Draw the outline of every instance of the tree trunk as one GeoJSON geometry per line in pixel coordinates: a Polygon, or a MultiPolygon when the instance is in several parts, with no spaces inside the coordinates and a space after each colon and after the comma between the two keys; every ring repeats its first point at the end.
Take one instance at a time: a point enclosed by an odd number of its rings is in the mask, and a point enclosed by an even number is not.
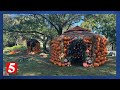
{"type": "Polygon", "coordinates": [[[114,48],[113,47],[113,43],[112,46],[112,51],[114,48]]]}
{"type": "Polygon", "coordinates": [[[48,36],[46,40],[44,35],[43,39],[44,37],[43,46],[43,51],[46,52],[47,50],[46,45],[48,40],[48,36]]]}
{"type": "Polygon", "coordinates": [[[112,50],[115,50],[114,45],[115,47],[114,43],[111,44],[112,50]]]}
{"type": "Polygon", "coordinates": [[[46,39],[43,43],[43,51],[46,51],[47,50],[46,46],[47,42],[46,39]]]}
{"type": "Polygon", "coordinates": [[[59,36],[60,34],[61,36],[63,29],[64,28],[59,27],[59,30],[57,30],[59,36]]]}

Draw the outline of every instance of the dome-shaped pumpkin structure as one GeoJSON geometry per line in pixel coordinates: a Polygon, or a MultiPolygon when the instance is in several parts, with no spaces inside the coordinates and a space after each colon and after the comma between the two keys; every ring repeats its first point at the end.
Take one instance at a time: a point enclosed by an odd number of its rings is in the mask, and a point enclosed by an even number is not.
{"type": "Polygon", "coordinates": [[[40,42],[35,39],[31,39],[27,41],[27,53],[34,54],[41,52],[40,51],[40,42]]]}
{"type": "Polygon", "coordinates": [[[85,66],[83,65],[89,64],[87,65],[93,66],[95,67],[100,66],[107,62],[107,50],[106,46],[107,40],[105,36],[93,33],[89,30],[82,28],[78,26],[75,27],[70,29],[66,31],[61,35],[53,39],[50,44],[50,50],[51,56],[50,61],[56,65],[61,66],[69,66],[75,63],[79,64],[85,66]],[[84,64],[85,63],[87,64],[84,64]]]}

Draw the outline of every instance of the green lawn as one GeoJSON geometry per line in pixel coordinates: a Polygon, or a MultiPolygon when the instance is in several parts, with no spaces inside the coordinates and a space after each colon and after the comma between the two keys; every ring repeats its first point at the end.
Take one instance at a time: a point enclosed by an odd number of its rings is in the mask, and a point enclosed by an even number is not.
{"type": "Polygon", "coordinates": [[[6,62],[11,61],[9,62],[14,61],[18,63],[18,67],[19,69],[17,74],[15,75],[24,76],[115,76],[116,74],[116,57],[107,57],[109,58],[109,62],[108,62],[102,66],[98,67],[95,67],[85,68],[81,66],[62,67],[57,66],[53,64],[49,61],[50,56],[49,54],[47,58],[40,58],[42,57],[38,54],[34,55],[27,55],[25,51],[26,50],[20,50],[22,51],[18,53],[13,55],[9,55],[8,53],[9,49],[8,51],[4,49],[3,56],[3,67],[5,71],[5,66],[6,62]]]}

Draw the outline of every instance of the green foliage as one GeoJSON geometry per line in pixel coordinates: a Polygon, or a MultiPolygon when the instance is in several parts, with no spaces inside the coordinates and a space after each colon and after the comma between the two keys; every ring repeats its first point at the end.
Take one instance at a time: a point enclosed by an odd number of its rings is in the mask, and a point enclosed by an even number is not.
{"type": "Polygon", "coordinates": [[[8,43],[9,42],[16,42],[15,37],[16,35],[12,33],[3,33],[3,47],[5,47],[8,43]]]}
{"type": "Polygon", "coordinates": [[[105,37],[107,37],[110,43],[114,43],[115,47],[116,45],[116,15],[114,14],[86,14],[88,15],[84,15],[84,21],[81,25],[81,27],[90,29],[94,32],[98,33],[99,34],[105,35],[105,37]]]}
{"type": "Polygon", "coordinates": [[[62,34],[64,29],[67,28],[67,29],[74,24],[79,22],[81,20],[81,16],[83,15],[80,14],[46,14],[42,15],[39,16],[41,16],[45,19],[47,24],[48,24],[48,26],[56,30],[58,35],[61,35],[62,34]]]}
{"type": "Polygon", "coordinates": [[[26,50],[26,47],[21,45],[17,45],[17,46],[10,47],[6,47],[5,46],[4,51],[8,51],[19,50],[23,51],[26,50]]]}
{"type": "Polygon", "coordinates": [[[13,17],[11,17],[11,14],[4,14],[3,17],[3,22],[4,36],[4,46],[9,39],[13,39],[10,41],[14,41],[14,37],[19,38],[19,36],[23,36],[29,39],[31,38],[35,38],[40,40],[43,43],[45,43],[57,36],[62,34],[65,31],[71,27],[76,23],[80,22],[80,20],[81,20],[85,21],[81,24],[81,27],[89,29],[96,33],[105,35],[109,40],[112,43],[116,45],[116,25],[116,15],[114,14],[24,14],[26,15],[21,14],[17,14],[13,17]],[[12,32],[11,36],[7,35],[8,32],[12,32]],[[20,33],[22,34],[19,34],[20,33]]]}
{"type": "Polygon", "coordinates": [[[43,43],[43,47],[47,48],[46,47],[46,45],[48,41],[52,39],[58,35],[61,35],[63,32],[64,28],[66,29],[67,27],[67,29],[73,24],[80,21],[81,17],[82,16],[78,14],[72,15],[74,14],[24,14],[26,15],[20,14],[16,14],[15,17],[11,17],[11,14],[5,14],[3,19],[4,23],[4,25],[3,30],[4,28],[4,33],[8,32],[12,32],[13,37],[3,36],[6,37],[3,42],[7,42],[7,39],[12,38],[13,38],[14,35],[17,34],[16,39],[20,38],[19,37],[19,36],[23,36],[27,38],[27,39],[34,38],[38,39],[43,43]],[[22,34],[19,34],[20,33],[22,34]]]}

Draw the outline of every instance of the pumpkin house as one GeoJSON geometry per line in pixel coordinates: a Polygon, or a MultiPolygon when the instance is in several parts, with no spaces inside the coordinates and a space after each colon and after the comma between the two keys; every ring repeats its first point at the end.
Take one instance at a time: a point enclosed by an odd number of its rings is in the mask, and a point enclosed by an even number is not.
{"type": "Polygon", "coordinates": [[[104,64],[108,61],[107,58],[107,50],[106,46],[107,40],[105,36],[97,34],[94,33],[89,30],[82,28],[78,26],[75,27],[70,29],[66,31],[61,35],[57,37],[56,37],[51,41],[50,46],[50,50],[51,56],[50,61],[54,64],[60,66],[70,66],[76,64],[84,66],[84,65],[96,67],[100,66],[104,64]]]}
{"type": "Polygon", "coordinates": [[[40,51],[40,42],[35,39],[31,39],[27,41],[27,53],[34,54],[41,52],[40,51]]]}

